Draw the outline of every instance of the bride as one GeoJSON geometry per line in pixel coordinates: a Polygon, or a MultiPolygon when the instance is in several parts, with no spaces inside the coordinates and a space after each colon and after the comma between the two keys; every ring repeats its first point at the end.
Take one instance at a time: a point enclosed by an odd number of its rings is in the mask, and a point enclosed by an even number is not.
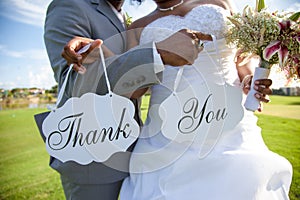
{"type": "MultiPolygon", "coordinates": [[[[243,102],[246,96],[240,86],[245,74],[238,72],[236,67],[239,63],[235,61],[236,50],[227,46],[224,37],[226,30],[226,17],[231,14],[232,7],[229,0],[154,0],[157,5],[157,9],[147,16],[133,23],[130,29],[134,29],[134,33],[130,36],[132,46],[145,43],[161,41],[180,29],[186,28],[212,35],[213,41],[204,41],[204,48],[193,65],[181,67],[171,67],[166,65],[161,84],[151,87],[151,97],[147,119],[131,158],[130,175],[123,183],[120,195],[120,200],[142,200],[161,199],[180,200],[184,199],[227,200],[248,200],[289,199],[288,194],[292,176],[292,167],[286,159],[270,151],[265,145],[261,135],[261,129],[256,125],[257,119],[253,113],[244,109],[243,102]]],[[[136,91],[136,95],[142,95],[146,90],[136,91]]]]}

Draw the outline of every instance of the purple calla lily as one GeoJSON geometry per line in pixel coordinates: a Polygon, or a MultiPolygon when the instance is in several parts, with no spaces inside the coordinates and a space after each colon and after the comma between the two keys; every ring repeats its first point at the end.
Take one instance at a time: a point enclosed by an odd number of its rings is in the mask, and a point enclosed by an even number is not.
{"type": "Polygon", "coordinates": [[[288,53],[288,48],[284,45],[283,45],[281,41],[276,40],[276,41],[271,42],[263,51],[263,59],[267,61],[269,61],[277,52],[279,60],[279,64],[280,66],[284,66],[287,60],[289,52],[288,53]]]}
{"type": "Polygon", "coordinates": [[[291,27],[291,21],[289,20],[284,20],[286,21],[279,22],[279,27],[281,32],[287,30],[291,27]]]}
{"type": "Polygon", "coordinates": [[[283,45],[281,45],[281,47],[278,52],[279,62],[279,66],[283,67],[284,66],[286,65],[287,57],[288,59],[289,52],[287,47],[283,45]]]}
{"type": "MultiPolygon", "coordinates": [[[[263,58],[267,61],[269,61],[276,53],[278,54],[279,62],[280,67],[286,66],[285,65],[288,59],[289,54],[289,50],[287,46],[284,43],[284,41],[276,40],[272,42],[263,50],[263,58]]],[[[287,32],[291,29],[291,25],[293,23],[289,20],[285,20],[278,23],[280,29],[280,33],[282,34],[285,32],[287,32]]]]}
{"type": "Polygon", "coordinates": [[[263,54],[263,58],[268,61],[272,58],[272,56],[278,52],[281,46],[281,41],[280,41],[277,40],[272,42],[264,49],[263,54]]]}

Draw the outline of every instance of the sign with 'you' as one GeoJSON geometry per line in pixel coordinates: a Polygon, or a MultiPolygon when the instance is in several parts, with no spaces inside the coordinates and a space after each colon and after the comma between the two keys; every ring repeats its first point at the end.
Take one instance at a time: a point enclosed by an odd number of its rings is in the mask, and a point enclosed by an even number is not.
{"type": "Polygon", "coordinates": [[[242,106],[242,97],[239,88],[226,84],[220,85],[207,81],[199,86],[198,84],[196,89],[190,85],[183,90],[178,92],[174,91],[168,98],[159,105],[159,114],[162,121],[162,125],[161,129],[164,136],[169,139],[180,143],[184,143],[187,145],[196,145],[199,150],[199,157],[202,158],[206,156],[213,148],[218,141],[220,135],[236,126],[242,118],[244,112],[242,106]]]}

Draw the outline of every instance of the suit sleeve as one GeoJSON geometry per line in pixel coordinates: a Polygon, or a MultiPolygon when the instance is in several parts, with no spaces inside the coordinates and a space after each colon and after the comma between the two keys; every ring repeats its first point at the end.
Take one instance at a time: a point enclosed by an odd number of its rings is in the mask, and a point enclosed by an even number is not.
{"type": "MultiPolygon", "coordinates": [[[[120,95],[129,94],[133,92],[138,89],[148,87],[160,83],[162,74],[161,70],[158,73],[155,69],[163,68],[162,63],[155,62],[154,57],[154,52],[153,48],[152,43],[138,46],[138,47],[122,54],[121,55],[117,55],[106,60],[105,62],[108,75],[109,83],[113,92],[120,95]]],[[[86,74],[79,74],[76,78],[75,84],[74,88],[77,88],[73,92],[73,96],[80,96],[85,93],[90,92],[105,95],[108,91],[106,80],[104,74],[102,63],[100,57],[97,60],[89,64],[84,64],[87,69],[86,74]]]]}
{"type": "MultiPolygon", "coordinates": [[[[119,56],[112,62],[108,64],[107,69],[110,82],[113,91],[118,94],[126,94],[131,93],[138,89],[148,87],[155,84],[159,84],[161,77],[161,73],[156,73],[154,69],[155,69],[158,64],[154,62],[154,58],[152,44],[146,44],[138,47],[123,54],[119,56]]],[[[102,76],[99,83],[104,82],[103,78],[102,76]]]]}
{"type": "MultiPolygon", "coordinates": [[[[47,15],[45,23],[45,28],[44,39],[47,51],[56,81],[61,85],[64,80],[68,67],[66,61],[61,57],[61,53],[66,43],[68,42],[76,36],[91,38],[96,29],[98,33],[107,31],[104,29],[102,31],[90,22],[90,17],[84,4],[81,5],[81,1],[70,0],[66,1],[54,0],[50,5],[47,11],[47,15]]],[[[113,90],[115,93],[122,94],[128,94],[139,88],[144,87],[158,83],[160,74],[155,72],[154,67],[155,67],[152,44],[141,46],[123,54],[114,57],[108,60],[107,65],[108,76],[113,90]]],[[[105,79],[103,76],[103,68],[98,60],[97,62],[87,65],[87,73],[83,75],[78,74],[73,71],[68,81],[62,102],[63,103],[72,96],[80,96],[85,93],[90,92],[95,92],[99,94],[105,94],[107,90],[105,79]]],[[[103,41],[109,48],[119,44],[114,43],[114,41],[117,36],[113,36],[103,41]]],[[[98,22],[102,22],[100,18],[98,22]]],[[[96,34],[102,39],[99,34],[96,34]]]]}
{"type": "MultiPolygon", "coordinates": [[[[68,67],[67,63],[61,54],[65,45],[72,39],[76,36],[89,37],[91,31],[89,25],[86,21],[88,21],[88,17],[85,14],[80,8],[81,6],[79,1],[70,0],[66,1],[54,0],[49,6],[47,11],[45,23],[44,28],[44,40],[50,63],[54,73],[54,77],[57,82],[61,86],[66,74],[68,67]]],[[[66,89],[62,102],[71,96],[72,90],[76,75],[76,73],[72,71],[66,89]]]]}

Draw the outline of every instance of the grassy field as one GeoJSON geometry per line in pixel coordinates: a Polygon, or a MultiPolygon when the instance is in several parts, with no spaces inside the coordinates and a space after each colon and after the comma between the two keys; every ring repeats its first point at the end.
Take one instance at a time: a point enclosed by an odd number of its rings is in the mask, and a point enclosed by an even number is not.
{"type": "MultiPolygon", "coordinates": [[[[48,156],[33,119],[33,115],[42,111],[41,109],[23,109],[21,110],[10,110],[0,111],[0,200],[33,200],[37,199],[50,200],[59,200],[64,198],[58,174],[51,169],[48,165],[48,156]]],[[[300,111],[300,97],[287,97],[271,96],[272,102],[265,106],[263,113],[257,115],[259,119],[258,123],[262,128],[262,133],[266,143],[270,149],[285,157],[292,163],[294,170],[293,181],[290,194],[291,200],[300,199],[300,125],[299,127],[300,119],[299,115],[300,111]]],[[[142,108],[144,118],[145,117],[147,101],[145,101],[142,108]]]]}

